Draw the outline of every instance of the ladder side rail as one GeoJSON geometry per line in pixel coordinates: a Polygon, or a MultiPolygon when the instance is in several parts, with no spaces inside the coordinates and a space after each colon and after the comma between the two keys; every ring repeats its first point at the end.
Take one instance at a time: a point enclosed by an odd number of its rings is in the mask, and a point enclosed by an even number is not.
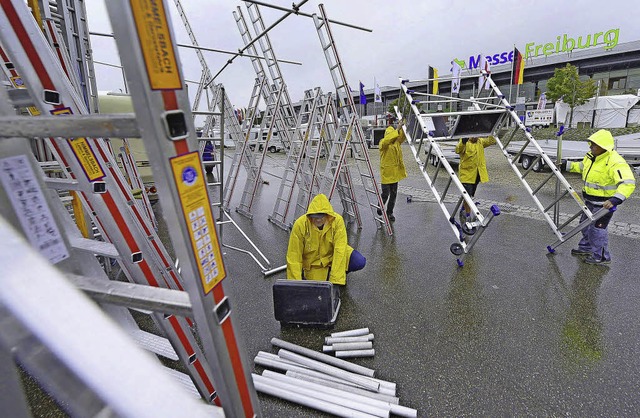
{"type": "MultiPolygon", "coordinates": [[[[78,175],[72,175],[82,189],[82,193],[90,204],[88,208],[89,213],[94,213],[110,241],[115,245],[122,256],[119,261],[123,269],[129,270],[140,284],[181,288],[180,280],[163,245],[144,216],[133,203],[131,193],[108,149],[104,146],[103,141],[90,138],[80,138],[87,140],[87,145],[91,152],[93,164],[101,170],[101,179],[90,181],[68,140],[58,139],[48,141],[61,157],[60,166],[78,175]],[[156,274],[160,275],[162,280],[156,279],[156,274]]],[[[37,27],[25,5],[4,3],[0,12],[0,37],[8,53],[20,59],[14,63],[28,86],[33,100],[43,112],[68,111],[78,113],[86,112],[82,99],[76,95],[40,31],[37,27]],[[15,32],[32,34],[32,37],[18,37],[15,32]],[[17,18],[10,21],[6,18],[8,14],[17,18]]],[[[183,361],[195,379],[208,383],[199,387],[202,394],[212,394],[213,386],[207,370],[206,362],[189,330],[189,324],[182,318],[172,318],[164,327],[165,333],[171,338],[177,352],[182,354],[183,361]],[[195,358],[197,363],[189,360],[195,358]]]]}
{"type": "MultiPolygon", "coordinates": [[[[229,299],[225,294],[223,280],[226,275],[207,190],[202,177],[202,166],[198,153],[193,151],[197,143],[187,95],[180,71],[179,55],[172,39],[174,35],[163,2],[157,4],[159,22],[168,38],[161,39],[167,44],[175,77],[157,79],[157,74],[146,67],[145,54],[153,50],[154,45],[133,41],[145,36],[144,19],[150,5],[132,4],[127,0],[111,0],[106,4],[120,53],[129,58],[124,60],[125,72],[132,88],[132,99],[141,128],[147,153],[156,158],[155,175],[162,185],[160,200],[175,250],[180,260],[186,289],[193,305],[193,314],[207,358],[211,365],[217,392],[226,416],[260,416],[259,404],[246,358],[242,351],[235,323],[235,311],[229,304],[229,299]],[[206,253],[200,253],[196,247],[195,236],[190,224],[191,214],[201,215],[212,241],[211,248],[205,248],[206,253]],[[194,181],[193,186],[201,188],[197,199],[193,195],[197,190],[183,189],[183,181],[194,181]],[[202,261],[211,269],[205,272],[202,261]]],[[[161,40],[156,37],[145,40],[155,43],[161,40]]]]}

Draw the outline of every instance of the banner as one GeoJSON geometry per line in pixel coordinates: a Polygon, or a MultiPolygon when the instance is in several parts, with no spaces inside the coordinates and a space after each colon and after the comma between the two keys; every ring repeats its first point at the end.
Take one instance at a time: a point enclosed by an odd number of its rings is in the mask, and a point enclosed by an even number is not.
{"type": "Polygon", "coordinates": [[[542,110],[546,108],[547,101],[545,93],[541,93],[540,97],[539,98],[537,106],[537,110],[542,110]]]}
{"type": "Polygon", "coordinates": [[[452,81],[451,92],[456,94],[459,93],[460,89],[461,75],[461,66],[455,61],[451,61],[452,65],[451,71],[452,73],[452,81]]]}
{"type": "Polygon", "coordinates": [[[367,102],[366,97],[364,93],[364,86],[362,82],[360,82],[360,104],[362,105],[366,105],[367,102]]]}
{"type": "Polygon", "coordinates": [[[512,84],[519,85],[523,83],[524,66],[525,66],[524,60],[522,55],[517,48],[514,48],[512,70],[512,84]]]}
{"type": "Polygon", "coordinates": [[[490,62],[489,62],[484,55],[482,55],[480,65],[479,67],[481,71],[479,78],[479,91],[484,87],[485,90],[489,90],[491,88],[489,83],[487,79],[491,76],[490,66],[490,62]],[[481,73],[484,69],[485,74],[481,73]]]}
{"type": "Polygon", "coordinates": [[[375,86],[374,97],[374,102],[376,103],[380,103],[382,102],[381,91],[379,85],[374,81],[375,86]]]}
{"type": "Polygon", "coordinates": [[[429,93],[432,94],[437,95],[439,91],[438,78],[438,71],[434,67],[428,66],[428,81],[431,88],[429,89],[429,93]]]}

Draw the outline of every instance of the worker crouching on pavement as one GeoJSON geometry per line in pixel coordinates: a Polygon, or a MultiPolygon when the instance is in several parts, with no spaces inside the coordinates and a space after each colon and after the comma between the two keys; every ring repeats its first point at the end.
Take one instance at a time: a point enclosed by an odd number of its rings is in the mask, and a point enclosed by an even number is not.
{"type": "Polygon", "coordinates": [[[334,211],[327,197],[323,193],[315,196],[309,206],[307,213],[296,220],[291,231],[287,254],[287,279],[302,280],[329,281],[335,284],[346,285],[346,273],[363,269],[367,261],[363,255],[348,245],[346,228],[342,217],[334,211]]]}
{"type": "MultiPolygon", "coordinates": [[[[588,138],[590,150],[581,162],[572,162],[564,160],[561,164],[561,171],[567,171],[581,173],[584,184],[582,194],[588,209],[593,213],[602,208],[607,210],[619,205],[627,199],[635,189],[635,179],[631,169],[624,159],[614,149],[614,138],[608,130],[599,130],[588,138]]],[[[583,261],[589,264],[610,264],[611,258],[608,247],[608,233],[607,228],[614,212],[609,212],[581,231],[583,237],[580,241],[577,249],[572,249],[570,254],[578,256],[586,256],[583,261]]],[[[588,218],[584,213],[581,218],[581,222],[588,218]]]]}

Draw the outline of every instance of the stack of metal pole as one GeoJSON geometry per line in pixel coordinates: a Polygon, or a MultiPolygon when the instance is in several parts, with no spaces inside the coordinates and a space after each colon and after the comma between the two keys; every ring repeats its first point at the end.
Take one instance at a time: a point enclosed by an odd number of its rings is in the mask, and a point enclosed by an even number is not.
{"type": "Polygon", "coordinates": [[[323,352],[333,352],[337,358],[367,357],[373,357],[375,354],[375,350],[373,347],[374,334],[370,333],[368,328],[357,329],[333,333],[328,337],[325,338],[325,345],[323,345],[323,352]]]}
{"type": "MultiPolygon", "coordinates": [[[[417,417],[417,410],[400,405],[395,383],[375,378],[375,371],[357,364],[273,337],[271,344],[279,349],[277,354],[260,351],[254,360],[255,364],[266,368],[261,375],[253,374],[253,380],[257,391],[288,400],[321,411],[344,417],[387,417],[391,414],[404,417],[417,417]]],[[[347,331],[348,335],[332,335],[326,338],[367,338],[367,341],[358,341],[354,343],[371,342],[373,335],[366,329],[347,331]]],[[[330,346],[343,343],[329,340],[330,346]]]]}

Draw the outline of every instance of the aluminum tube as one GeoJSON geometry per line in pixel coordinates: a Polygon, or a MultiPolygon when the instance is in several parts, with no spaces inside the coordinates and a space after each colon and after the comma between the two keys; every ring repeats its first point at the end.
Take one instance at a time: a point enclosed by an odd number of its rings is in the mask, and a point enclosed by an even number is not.
{"type": "Polygon", "coordinates": [[[271,343],[273,345],[295,353],[303,355],[308,357],[354,373],[370,377],[374,376],[375,372],[374,370],[357,365],[347,361],[343,360],[297,345],[276,338],[272,338],[271,343]]]}
{"type": "Polygon", "coordinates": [[[288,376],[301,380],[313,382],[344,391],[376,399],[395,404],[399,404],[399,398],[395,396],[383,394],[378,392],[374,392],[347,384],[342,383],[338,381],[340,379],[326,379],[322,377],[291,370],[287,370],[285,374],[288,376]]]}
{"type": "MultiPolygon", "coordinates": [[[[366,389],[365,387],[341,378],[339,377],[329,375],[318,371],[305,368],[303,365],[299,364],[298,366],[292,366],[288,369],[284,368],[280,366],[280,370],[291,370],[293,371],[322,379],[328,380],[350,386],[356,387],[362,389],[366,389]]],[[[396,396],[396,384],[392,382],[371,377],[366,378],[381,385],[377,392],[385,395],[396,396]]],[[[276,362],[277,365],[283,365],[283,363],[276,362]]]]}
{"type": "Polygon", "coordinates": [[[370,332],[368,328],[363,328],[359,329],[349,330],[346,331],[331,333],[331,337],[340,337],[359,336],[366,335],[370,332]]]}
{"type": "Polygon", "coordinates": [[[301,365],[293,365],[282,362],[282,359],[278,360],[257,356],[254,360],[255,364],[263,367],[267,367],[278,370],[291,371],[325,380],[336,382],[345,385],[355,387],[361,389],[366,390],[363,386],[332,376],[313,370],[306,368],[301,365]]]}
{"type": "Polygon", "coordinates": [[[361,342],[339,343],[335,343],[329,346],[323,346],[323,352],[325,347],[330,347],[330,351],[335,351],[362,350],[368,350],[373,348],[372,342],[369,341],[365,342],[361,342]]]}
{"type": "Polygon", "coordinates": [[[344,391],[339,389],[332,388],[326,384],[307,381],[303,381],[289,376],[267,370],[263,372],[263,376],[289,383],[293,385],[299,385],[323,393],[332,394],[338,397],[349,399],[360,402],[389,411],[397,415],[412,418],[417,417],[417,410],[374,398],[344,391]]]}
{"type": "Polygon", "coordinates": [[[325,344],[329,345],[337,343],[359,342],[374,341],[374,334],[371,333],[366,335],[361,336],[349,337],[325,337],[325,344]]]}
{"type": "Polygon", "coordinates": [[[367,349],[363,350],[354,350],[336,351],[335,353],[336,357],[341,358],[365,357],[373,357],[375,354],[375,349],[367,349]]]}
{"type": "Polygon", "coordinates": [[[305,367],[303,366],[302,366],[298,363],[280,358],[280,357],[275,354],[260,351],[256,357],[260,357],[274,360],[279,361],[283,363],[294,365],[300,367],[305,367]]]}
{"type": "MultiPolygon", "coordinates": [[[[389,418],[389,409],[384,409],[371,405],[371,402],[365,403],[360,402],[350,399],[346,399],[327,392],[324,388],[318,385],[321,389],[319,390],[301,386],[298,382],[291,383],[264,376],[253,374],[252,376],[254,381],[263,381],[271,386],[306,396],[312,399],[321,400],[328,402],[377,417],[384,418],[389,418]]],[[[281,374],[281,376],[287,377],[281,374]]]]}
{"type": "Polygon", "coordinates": [[[272,269],[263,271],[263,275],[266,277],[273,274],[286,270],[286,264],[272,269]]]}
{"type": "Polygon", "coordinates": [[[333,376],[338,377],[361,386],[370,390],[378,391],[380,387],[380,384],[367,377],[355,374],[319,361],[315,360],[281,349],[278,354],[281,357],[287,360],[295,361],[312,369],[333,376]]]}
{"type": "Polygon", "coordinates": [[[372,415],[364,413],[314,398],[309,398],[298,393],[284,390],[282,388],[271,385],[271,381],[267,379],[261,380],[262,376],[252,374],[255,389],[260,392],[308,407],[316,410],[333,414],[340,417],[353,418],[370,418],[372,415]]]}

